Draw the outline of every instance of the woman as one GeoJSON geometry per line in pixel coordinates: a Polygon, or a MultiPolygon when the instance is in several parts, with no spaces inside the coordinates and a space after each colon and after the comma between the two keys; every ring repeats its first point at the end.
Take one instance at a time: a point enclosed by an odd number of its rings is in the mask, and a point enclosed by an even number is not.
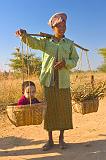
{"type": "Polygon", "coordinates": [[[71,103],[70,86],[70,69],[74,68],[77,64],[78,58],[79,58],[75,48],[72,41],[66,38],[64,34],[66,30],[66,23],[67,15],[64,13],[57,13],[51,17],[48,23],[49,25],[52,29],[55,35],[51,38],[41,38],[43,39],[34,38],[28,35],[26,31],[21,29],[17,31],[16,30],[16,35],[21,37],[21,38],[23,42],[28,44],[29,47],[43,51],[42,67],[41,71],[40,80],[41,83],[44,87],[45,96],[47,103],[47,110],[44,121],[44,127],[48,132],[48,139],[47,143],[43,146],[43,151],[48,150],[52,148],[54,144],[52,135],[52,131],[57,130],[61,131],[60,132],[59,139],[59,145],[61,149],[62,149],[66,148],[66,144],[64,141],[64,130],[73,129],[72,118],[72,107],[71,103]]]}

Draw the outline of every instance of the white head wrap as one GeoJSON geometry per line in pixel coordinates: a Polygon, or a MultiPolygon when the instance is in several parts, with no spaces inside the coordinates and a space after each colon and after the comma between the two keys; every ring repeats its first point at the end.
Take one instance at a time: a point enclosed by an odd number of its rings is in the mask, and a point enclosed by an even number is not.
{"type": "Polygon", "coordinates": [[[63,21],[66,23],[67,17],[68,16],[64,13],[57,13],[55,14],[49,19],[48,24],[50,27],[53,27],[57,24],[63,21]]]}

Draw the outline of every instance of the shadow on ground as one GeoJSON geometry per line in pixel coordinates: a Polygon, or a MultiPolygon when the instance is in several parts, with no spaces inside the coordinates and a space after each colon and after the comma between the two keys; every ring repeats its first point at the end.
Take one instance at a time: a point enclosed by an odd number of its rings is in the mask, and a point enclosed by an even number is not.
{"type": "MultiPolygon", "coordinates": [[[[14,137],[7,137],[7,140],[4,141],[6,146],[6,142],[11,143],[10,146],[9,148],[7,147],[3,147],[0,145],[0,148],[4,151],[1,151],[0,152],[0,157],[17,156],[15,157],[22,156],[27,157],[23,159],[30,160],[64,160],[62,159],[68,160],[72,159],[73,160],[106,160],[106,140],[102,140],[90,141],[82,143],[68,143],[68,148],[65,150],[61,150],[58,145],[56,145],[49,151],[44,152],[41,148],[35,148],[13,150],[11,150],[6,151],[3,150],[7,148],[9,149],[14,147],[17,146],[27,146],[27,148],[28,148],[28,145],[32,145],[41,144],[45,142],[44,140],[38,141],[31,140],[18,138],[14,137]],[[35,158],[26,158],[30,156],[35,158]],[[40,154],[40,158],[39,156],[40,154]],[[10,141],[11,139],[11,142],[10,141]]],[[[0,139],[0,143],[1,145],[1,141],[3,144],[3,139],[0,139]]]]}
{"type": "Polygon", "coordinates": [[[0,138],[0,149],[5,150],[7,149],[11,149],[18,146],[22,146],[37,145],[45,142],[45,140],[42,140],[36,141],[32,139],[27,139],[19,137],[10,136],[8,137],[0,138]]]}

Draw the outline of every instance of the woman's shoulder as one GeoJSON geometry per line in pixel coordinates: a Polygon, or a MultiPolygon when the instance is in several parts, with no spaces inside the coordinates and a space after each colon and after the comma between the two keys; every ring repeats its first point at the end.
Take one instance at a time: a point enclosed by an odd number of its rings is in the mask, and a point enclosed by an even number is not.
{"type": "Polygon", "coordinates": [[[64,38],[66,43],[70,46],[73,47],[74,44],[72,43],[75,42],[70,39],[65,37],[66,38],[64,38]]]}
{"type": "Polygon", "coordinates": [[[73,41],[70,39],[66,37],[64,38],[66,42],[73,44],[73,41]]]}

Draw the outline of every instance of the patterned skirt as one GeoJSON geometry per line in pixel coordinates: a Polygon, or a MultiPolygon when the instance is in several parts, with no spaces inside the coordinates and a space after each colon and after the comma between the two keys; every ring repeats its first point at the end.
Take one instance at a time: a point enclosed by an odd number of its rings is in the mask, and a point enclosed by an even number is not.
{"type": "MultiPolygon", "coordinates": [[[[58,87],[58,83],[56,82],[54,86],[46,87],[44,87],[44,91],[47,104],[47,109],[44,120],[44,129],[46,129],[48,131],[60,130],[64,130],[73,129],[72,116],[72,108],[71,99],[70,88],[63,89],[59,89],[58,87]]],[[[56,80],[58,78],[57,76],[56,80]]]]}

